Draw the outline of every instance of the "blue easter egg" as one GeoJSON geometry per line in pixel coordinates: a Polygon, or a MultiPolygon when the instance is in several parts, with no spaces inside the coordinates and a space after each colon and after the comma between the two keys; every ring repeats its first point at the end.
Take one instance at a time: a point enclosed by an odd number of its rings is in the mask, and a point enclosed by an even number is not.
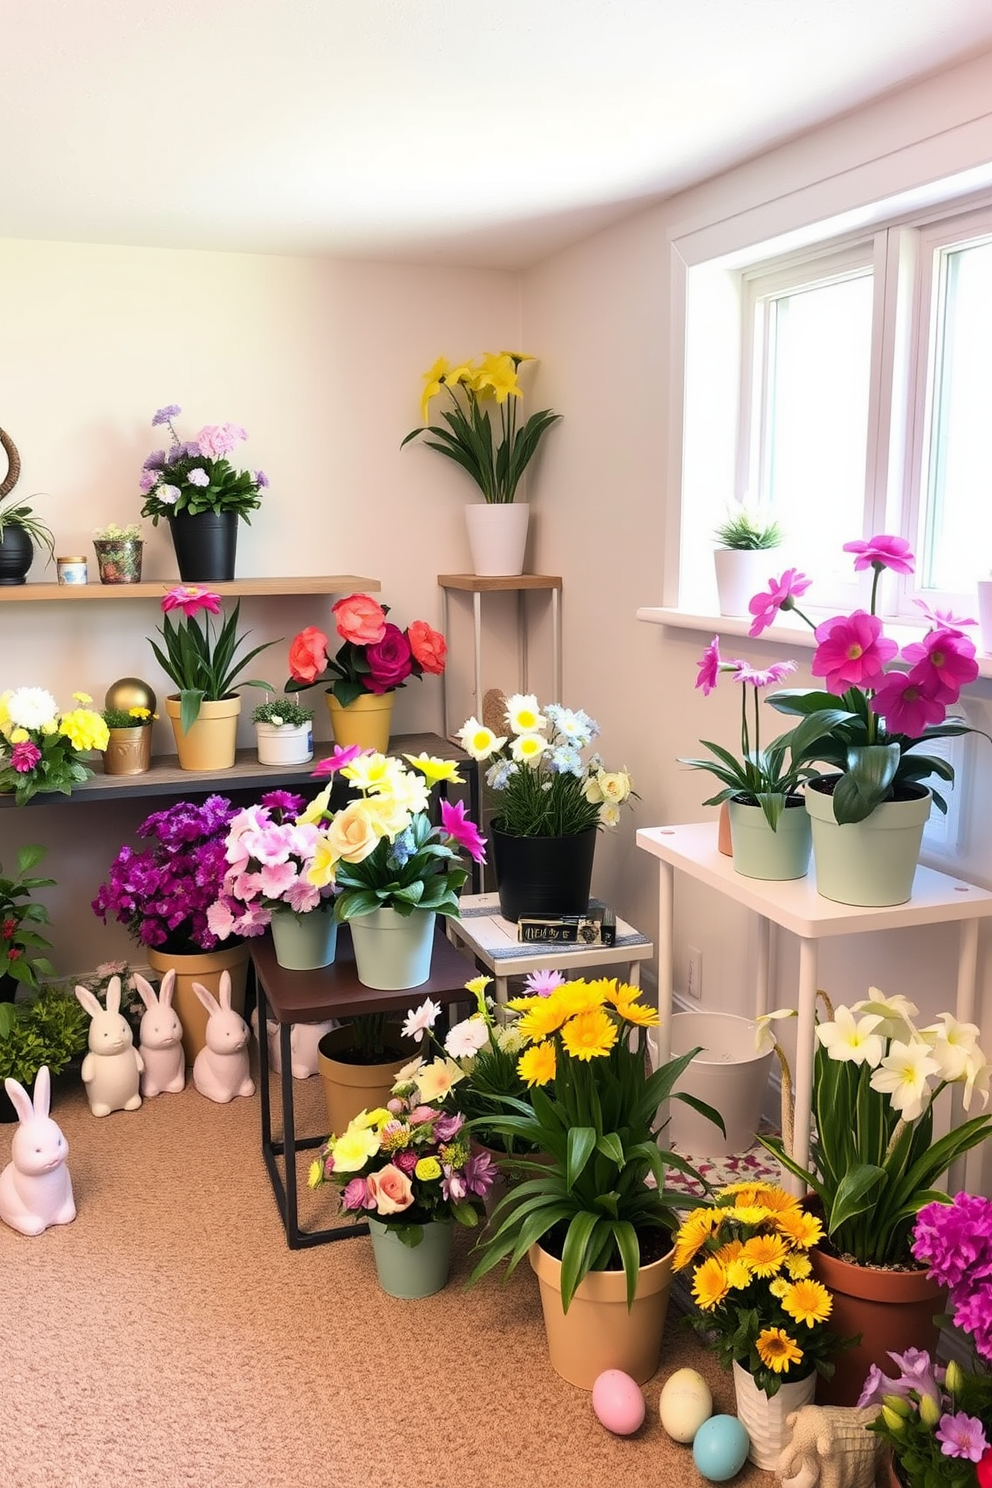
{"type": "Polygon", "coordinates": [[[724,1482],[734,1477],[740,1470],[746,1461],[750,1445],[748,1434],[737,1417],[728,1415],[716,1415],[703,1422],[695,1434],[692,1446],[694,1462],[701,1475],[711,1482],[724,1482]]]}

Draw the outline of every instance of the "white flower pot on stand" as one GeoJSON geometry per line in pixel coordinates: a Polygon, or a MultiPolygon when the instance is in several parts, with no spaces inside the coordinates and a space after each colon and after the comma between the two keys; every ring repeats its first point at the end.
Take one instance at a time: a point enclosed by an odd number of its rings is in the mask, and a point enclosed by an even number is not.
{"type": "Polygon", "coordinates": [[[521,574],[524,570],[529,518],[529,505],[525,503],[482,503],[469,504],[465,510],[466,524],[474,574],[478,576],[513,576],[521,574]]]}
{"type": "Polygon", "coordinates": [[[714,1107],[723,1116],[726,1136],[714,1123],[681,1101],[672,1101],[669,1134],[679,1152],[716,1158],[744,1152],[755,1143],[774,1051],[760,1052],[757,1046],[757,1026],[754,1021],[736,1015],[713,1012],[680,1012],[671,1017],[671,1048],[673,1057],[700,1046],[700,1053],[694,1057],[678,1082],[677,1089],[714,1107]]]}

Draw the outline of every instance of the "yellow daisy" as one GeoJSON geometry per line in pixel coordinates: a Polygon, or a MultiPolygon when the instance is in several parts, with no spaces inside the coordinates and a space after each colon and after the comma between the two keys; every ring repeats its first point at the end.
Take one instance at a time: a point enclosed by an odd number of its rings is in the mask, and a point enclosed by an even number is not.
{"type": "Polygon", "coordinates": [[[794,1340],[781,1328],[768,1328],[758,1335],[756,1346],[760,1358],[765,1365],[776,1373],[787,1373],[791,1365],[801,1363],[804,1354],[794,1340]]]}
{"type": "Polygon", "coordinates": [[[659,1016],[656,1008],[651,1007],[637,1001],[618,1001],[614,1005],[618,1014],[627,1022],[637,1027],[653,1027],[659,1024],[659,1016]]]}
{"type": "Polygon", "coordinates": [[[756,1196],[756,1201],[770,1211],[777,1213],[787,1212],[799,1208],[799,1200],[793,1195],[787,1193],[779,1187],[759,1187],[755,1190],[756,1196]]]}
{"type": "Polygon", "coordinates": [[[570,1015],[567,1010],[558,1005],[553,997],[536,999],[530,1009],[521,1015],[516,1025],[518,1033],[528,1042],[539,1042],[558,1030],[570,1015]]]}
{"type": "Polygon", "coordinates": [[[748,1227],[757,1227],[770,1217],[768,1210],[758,1205],[746,1205],[739,1202],[727,1211],[729,1217],[748,1227]]]}
{"type": "Polygon", "coordinates": [[[725,1265],[741,1257],[745,1243],[739,1239],[732,1239],[720,1247],[715,1253],[716,1257],[725,1265]]]}
{"type": "Polygon", "coordinates": [[[520,1057],[517,1063],[518,1074],[528,1087],[545,1085],[555,1078],[556,1058],[554,1045],[548,1041],[532,1045],[520,1057]]]}
{"type": "Polygon", "coordinates": [[[618,1032],[617,1026],[601,1006],[578,1014],[570,1019],[562,1029],[561,1035],[564,1048],[572,1058],[587,1061],[607,1055],[617,1040],[618,1032]]]}
{"type": "Polygon", "coordinates": [[[774,1235],[756,1235],[744,1243],[743,1256],[748,1262],[758,1277],[769,1277],[774,1275],[780,1270],[788,1252],[787,1244],[781,1237],[774,1235]]]}
{"type": "Polygon", "coordinates": [[[539,1003],[547,1002],[548,998],[542,998],[535,995],[526,995],[508,999],[505,1006],[512,1011],[521,1012],[525,1012],[539,1003]]]}
{"type": "Polygon", "coordinates": [[[673,1269],[682,1270],[694,1257],[714,1232],[717,1221],[713,1220],[713,1210],[700,1209],[692,1212],[680,1227],[676,1238],[675,1253],[673,1260],[673,1269]]]}
{"type": "Polygon", "coordinates": [[[801,1324],[805,1323],[810,1329],[818,1322],[824,1322],[830,1315],[832,1308],[832,1299],[828,1291],[819,1282],[809,1279],[803,1279],[795,1282],[782,1299],[783,1310],[801,1324]]]}
{"type": "Polygon", "coordinates": [[[762,1188],[752,1180],[726,1185],[719,1191],[718,1198],[731,1197],[746,1194],[756,1195],[762,1188]]]}
{"type": "Polygon", "coordinates": [[[728,1288],[726,1272],[719,1262],[711,1257],[697,1267],[693,1275],[692,1288],[694,1299],[701,1310],[706,1311],[712,1310],[727,1296],[728,1288]]]}
{"type": "Polygon", "coordinates": [[[817,1244],[823,1236],[823,1226],[819,1219],[798,1208],[790,1211],[785,1211],[776,1216],[776,1229],[789,1240],[795,1248],[806,1250],[817,1244]]]}
{"type": "Polygon", "coordinates": [[[752,1278],[752,1271],[746,1260],[739,1258],[730,1262],[725,1269],[728,1286],[732,1289],[744,1289],[750,1285],[752,1278]]]}
{"type": "Polygon", "coordinates": [[[768,1290],[770,1294],[780,1300],[788,1294],[791,1289],[791,1283],[785,1277],[779,1276],[769,1283],[768,1290]]]}
{"type": "Polygon", "coordinates": [[[604,1003],[604,998],[600,985],[580,980],[565,984],[552,994],[557,1006],[564,1010],[569,1017],[601,1008],[604,1003]]]}
{"type": "Polygon", "coordinates": [[[799,1280],[807,1277],[811,1274],[812,1266],[808,1257],[804,1254],[797,1253],[787,1256],[785,1263],[785,1269],[788,1275],[794,1280],[799,1280]]]}

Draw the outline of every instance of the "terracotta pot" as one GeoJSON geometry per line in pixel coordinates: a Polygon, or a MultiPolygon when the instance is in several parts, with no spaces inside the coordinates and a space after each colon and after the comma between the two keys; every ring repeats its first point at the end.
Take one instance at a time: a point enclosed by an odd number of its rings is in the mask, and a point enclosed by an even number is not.
{"type": "Polygon", "coordinates": [[[841,1339],[861,1334],[861,1342],[839,1351],[835,1358],[836,1371],[832,1381],[817,1380],[816,1403],[847,1406],[856,1404],[872,1363],[885,1374],[893,1368],[888,1352],[903,1352],[910,1347],[934,1352],[940,1331],[933,1318],[943,1311],[947,1291],[929,1279],[925,1269],[897,1270],[857,1265],[814,1249],[810,1254],[814,1276],[833,1293],[834,1301],[829,1326],[841,1339]]]}
{"type": "MultiPolygon", "coordinates": [[[[352,1119],[363,1110],[372,1110],[384,1105],[389,1099],[398,1071],[414,1057],[412,1052],[394,1053],[392,1057],[375,1064],[352,1063],[344,1056],[355,1047],[353,1030],[348,1026],[335,1029],[321,1038],[318,1045],[318,1069],[323,1085],[330,1132],[336,1135],[343,1133],[352,1119]]],[[[401,1024],[389,1024],[385,1030],[384,1043],[387,1050],[397,1050],[402,1046],[401,1024]]]]}
{"type": "Polygon", "coordinates": [[[623,1271],[591,1271],[576,1290],[567,1314],[563,1311],[560,1284],[561,1262],[535,1243],[527,1256],[538,1278],[550,1359],[553,1369],[569,1383],[590,1391],[598,1375],[608,1369],[619,1369],[643,1385],[657,1370],[672,1280],[672,1252],[640,1270],[633,1309],[627,1310],[626,1279],[623,1271]]]}
{"type": "Polygon", "coordinates": [[[177,693],[166,698],[165,706],[173,728],[180,768],[186,770],[212,773],[218,770],[232,768],[235,762],[237,730],[242,702],[240,696],[232,695],[216,701],[202,701],[199,715],[187,732],[183,733],[180,722],[181,702],[177,693]]]}
{"type": "Polygon", "coordinates": [[[173,1004],[183,1026],[183,1045],[187,1063],[192,1064],[197,1054],[205,1045],[205,1033],[208,1014],[192,989],[193,981],[198,982],[218,996],[221,973],[226,970],[230,974],[232,986],[232,1008],[243,1016],[249,951],[247,944],[241,944],[233,947],[187,955],[179,955],[152,948],[146,950],[149,967],[160,976],[171,967],[177,970],[173,1004]]]}
{"type": "Polygon", "coordinates": [[[331,691],[326,691],[325,696],[335,742],[342,747],[353,745],[383,753],[388,753],[394,699],[394,692],[379,695],[364,693],[346,706],[340,704],[331,691]]]}

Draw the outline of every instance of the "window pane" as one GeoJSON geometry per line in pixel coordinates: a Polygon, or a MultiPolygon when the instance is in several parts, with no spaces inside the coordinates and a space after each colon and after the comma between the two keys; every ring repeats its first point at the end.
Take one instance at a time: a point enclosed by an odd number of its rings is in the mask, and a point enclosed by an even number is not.
{"type": "Polygon", "coordinates": [[[958,592],[973,590],[976,577],[988,577],[992,561],[992,502],[988,498],[988,480],[992,457],[992,242],[946,251],[940,255],[943,278],[942,313],[938,319],[927,509],[925,515],[923,579],[927,588],[958,592]]]}
{"type": "Polygon", "coordinates": [[[870,272],[777,297],[770,305],[768,332],[769,372],[765,413],[764,494],[780,522],[790,554],[808,571],[825,576],[825,562],[830,568],[842,566],[842,543],[862,534],[864,518],[866,453],[869,399],[873,282],[870,272]]]}

